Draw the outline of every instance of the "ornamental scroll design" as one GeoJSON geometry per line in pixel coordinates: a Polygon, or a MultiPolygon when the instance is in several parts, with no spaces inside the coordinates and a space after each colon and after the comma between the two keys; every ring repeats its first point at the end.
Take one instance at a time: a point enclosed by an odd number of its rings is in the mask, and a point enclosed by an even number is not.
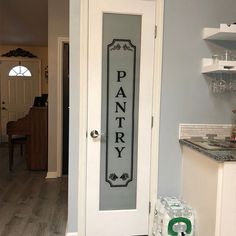
{"type": "Polygon", "coordinates": [[[107,45],[107,101],[106,134],[107,132],[106,147],[105,180],[112,187],[128,187],[128,184],[133,181],[134,177],[134,117],[135,95],[136,60],[136,46],[128,39],[113,39],[111,43],[107,45]]]}
{"type": "Polygon", "coordinates": [[[114,173],[112,173],[109,175],[109,179],[113,181],[115,181],[119,178],[122,179],[124,181],[129,178],[129,177],[128,173],[124,173],[119,177],[114,173]]]}
{"type": "Polygon", "coordinates": [[[25,50],[21,48],[18,48],[14,50],[10,50],[10,51],[6,53],[1,55],[3,57],[24,57],[33,58],[37,58],[37,56],[28,51],[25,50]]]}
{"type": "Polygon", "coordinates": [[[128,50],[129,51],[134,51],[134,49],[130,47],[131,46],[126,43],[124,43],[121,47],[121,44],[119,43],[116,44],[115,43],[111,49],[110,48],[111,51],[115,50],[119,50],[123,49],[124,51],[128,50]]]}

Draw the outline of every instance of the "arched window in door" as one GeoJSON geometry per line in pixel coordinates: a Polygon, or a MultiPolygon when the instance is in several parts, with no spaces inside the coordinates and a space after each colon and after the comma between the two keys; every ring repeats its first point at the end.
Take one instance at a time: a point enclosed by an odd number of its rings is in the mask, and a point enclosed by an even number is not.
{"type": "Polygon", "coordinates": [[[15,76],[20,77],[18,76],[25,77],[31,77],[32,75],[30,71],[27,67],[23,66],[22,67],[19,63],[19,65],[14,67],[10,70],[9,75],[11,77],[15,76]]]}

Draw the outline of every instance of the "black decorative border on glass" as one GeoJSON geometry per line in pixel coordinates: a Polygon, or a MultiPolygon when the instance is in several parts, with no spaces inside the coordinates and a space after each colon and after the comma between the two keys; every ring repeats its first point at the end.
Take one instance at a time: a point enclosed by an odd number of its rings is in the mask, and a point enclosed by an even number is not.
{"type": "Polygon", "coordinates": [[[132,44],[131,40],[125,39],[113,39],[112,43],[108,44],[107,47],[107,98],[109,98],[109,84],[110,62],[110,51],[117,50],[132,51],[134,55],[133,64],[133,91],[132,118],[132,131],[131,152],[131,158],[130,175],[127,173],[123,173],[119,178],[116,173],[108,173],[108,164],[109,160],[108,153],[108,145],[109,147],[108,138],[108,130],[109,124],[108,126],[109,118],[109,99],[107,99],[107,115],[106,120],[107,118],[106,127],[106,132],[107,136],[106,141],[106,154],[105,181],[110,184],[110,187],[127,187],[129,183],[129,182],[133,181],[133,171],[134,159],[133,155],[134,151],[134,117],[135,95],[135,87],[136,65],[136,46],[132,44]],[[121,179],[125,183],[123,184],[118,184],[116,185],[114,184],[117,179],[121,179]],[[125,42],[125,43],[122,47],[119,43],[115,45],[116,42],[125,42]]]}

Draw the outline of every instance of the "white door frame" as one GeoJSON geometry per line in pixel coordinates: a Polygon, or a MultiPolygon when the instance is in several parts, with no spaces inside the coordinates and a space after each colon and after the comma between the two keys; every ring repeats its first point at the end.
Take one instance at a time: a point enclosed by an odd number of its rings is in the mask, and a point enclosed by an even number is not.
{"type": "Polygon", "coordinates": [[[164,17],[164,0],[156,0],[156,33],[154,61],[154,66],[153,97],[153,106],[152,110],[153,118],[152,141],[151,152],[151,162],[150,185],[150,201],[151,205],[149,221],[149,235],[152,236],[152,226],[154,217],[154,213],[158,190],[158,171],[159,149],[159,139],[160,117],[160,112],[161,92],[162,70],[163,43],[163,39],[164,17]]]}
{"type": "Polygon", "coordinates": [[[62,175],[62,161],[63,157],[62,156],[63,134],[62,130],[63,120],[62,108],[63,102],[63,47],[64,43],[69,43],[69,38],[67,37],[58,37],[57,41],[58,61],[57,60],[58,66],[58,89],[57,93],[58,99],[57,98],[58,103],[57,112],[58,110],[57,119],[57,128],[58,132],[57,139],[57,154],[58,152],[57,159],[57,176],[55,177],[61,177],[62,175]]]}
{"type": "MultiPolygon", "coordinates": [[[[73,158],[78,158],[78,167],[76,168],[78,171],[78,204],[77,208],[78,220],[78,235],[85,236],[86,204],[86,148],[87,142],[86,138],[87,132],[87,90],[88,46],[88,0],[70,0],[70,51],[74,53],[70,53],[70,75],[71,79],[70,84],[70,132],[69,155],[73,158]]],[[[156,0],[156,14],[157,36],[155,43],[155,59],[153,97],[153,110],[152,112],[154,119],[152,134],[152,151],[151,160],[150,195],[151,209],[150,220],[150,230],[153,221],[153,212],[157,196],[158,172],[159,133],[160,105],[161,94],[162,58],[163,34],[164,0],[156,0]]],[[[148,234],[151,235],[151,229],[148,234]]]]}

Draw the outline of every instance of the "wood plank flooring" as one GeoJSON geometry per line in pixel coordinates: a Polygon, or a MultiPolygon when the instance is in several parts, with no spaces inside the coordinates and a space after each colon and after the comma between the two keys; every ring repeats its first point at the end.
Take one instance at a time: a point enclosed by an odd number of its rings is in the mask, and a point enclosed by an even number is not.
{"type": "Polygon", "coordinates": [[[65,235],[67,218],[67,201],[68,197],[67,188],[67,178],[65,177],[54,179],[45,179],[46,172],[27,171],[24,158],[20,156],[20,151],[19,147],[15,147],[13,172],[9,172],[8,167],[8,149],[7,144],[0,144],[0,236],[53,236],[55,235],[60,236],[65,235]]]}

